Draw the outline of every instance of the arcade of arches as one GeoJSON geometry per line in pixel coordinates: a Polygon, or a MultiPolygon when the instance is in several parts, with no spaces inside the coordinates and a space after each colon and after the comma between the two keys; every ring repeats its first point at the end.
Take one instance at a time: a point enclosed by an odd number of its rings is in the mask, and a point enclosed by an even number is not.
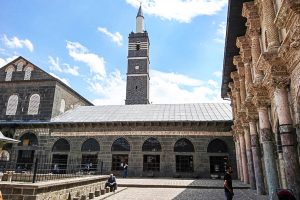
{"type": "Polygon", "coordinates": [[[234,122],[233,129],[236,147],[239,178],[246,183],[250,183],[252,189],[256,189],[258,194],[268,193],[271,199],[275,199],[276,188],[289,188],[300,200],[300,184],[299,149],[300,131],[299,127],[300,121],[299,93],[300,87],[300,5],[299,0],[255,0],[242,3],[241,1],[231,1],[230,8],[235,7],[234,11],[230,11],[228,20],[223,74],[222,97],[231,99],[233,111],[233,118],[234,122]]]}
{"type": "Polygon", "coordinates": [[[227,137],[220,137],[216,138],[204,137],[203,138],[193,137],[184,138],[155,136],[135,137],[130,136],[120,137],[115,137],[111,140],[104,137],[77,137],[78,141],[84,141],[79,143],[72,138],[68,137],[58,137],[53,140],[47,149],[42,151],[35,146],[40,142],[35,134],[31,132],[27,132],[20,136],[20,142],[17,146],[10,150],[17,159],[17,166],[23,170],[31,170],[35,159],[40,156],[49,158],[54,173],[66,173],[69,169],[69,165],[75,161],[77,165],[81,165],[81,171],[87,169],[91,172],[99,173],[101,166],[104,173],[110,173],[121,174],[123,169],[120,163],[128,163],[129,167],[129,175],[134,176],[161,176],[208,177],[212,175],[220,178],[224,173],[227,164],[235,164],[235,156],[232,141],[227,137]],[[204,146],[194,145],[205,142],[204,146]],[[137,139],[142,143],[136,143],[137,139]]]}

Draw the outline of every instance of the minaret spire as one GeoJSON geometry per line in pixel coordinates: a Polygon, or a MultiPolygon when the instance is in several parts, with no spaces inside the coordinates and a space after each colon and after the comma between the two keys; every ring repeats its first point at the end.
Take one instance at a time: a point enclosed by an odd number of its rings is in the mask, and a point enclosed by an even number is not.
{"type": "Polygon", "coordinates": [[[143,33],[144,31],[144,18],[142,8],[141,2],[140,5],[136,18],[136,33],[143,33]]]}

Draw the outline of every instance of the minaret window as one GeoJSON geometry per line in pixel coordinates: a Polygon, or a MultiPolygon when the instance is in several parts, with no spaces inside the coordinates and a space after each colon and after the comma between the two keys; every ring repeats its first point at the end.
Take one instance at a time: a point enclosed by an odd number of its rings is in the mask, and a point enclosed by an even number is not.
{"type": "Polygon", "coordinates": [[[31,76],[31,72],[33,71],[33,68],[29,66],[30,67],[25,67],[24,71],[25,71],[24,81],[25,80],[30,80],[31,76]]]}
{"type": "Polygon", "coordinates": [[[140,50],[140,44],[138,44],[140,43],[136,44],[136,49],[137,51],[140,50]]]}
{"type": "Polygon", "coordinates": [[[15,71],[15,68],[13,66],[9,66],[6,70],[6,74],[5,81],[11,81],[13,72],[15,71]]]}
{"type": "Polygon", "coordinates": [[[17,110],[18,102],[18,96],[16,95],[11,95],[8,100],[6,112],[6,115],[15,115],[17,110]]]}
{"type": "Polygon", "coordinates": [[[135,70],[139,70],[139,66],[135,66],[135,70]]]}
{"type": "Polygon", "coordinates": [[[28,115],[34,115],[38,114],[39,107],[40,103],[40,95],[36,94],[33,94],[30,98],[28,110],[28,115]]]}

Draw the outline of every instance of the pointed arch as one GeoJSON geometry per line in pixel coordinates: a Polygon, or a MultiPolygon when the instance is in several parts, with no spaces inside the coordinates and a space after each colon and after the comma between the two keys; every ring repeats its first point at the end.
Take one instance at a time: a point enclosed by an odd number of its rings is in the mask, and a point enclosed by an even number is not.
{"type": "Polygon", "coordinates": [[[83,143],[81,148],[81,152],[96,152],[100,151],[100,146],[97,140],[93,138],[90,138],[88,139],[83,143]]]}
{"type": "Polygon", "coordinates": [[[119,138],[115,140],[112,145],[111,150],[112,151],[130,151],[130,146],[128,142],[125,138],[119,138]]]}
{"type": "Polygon", "coordinates": [[[29,102],[28,111],[28,115],[34,115],[38,114],[39,107],[40,103],[40,95],[38,94],[34,94],[32,95],[31,96],[29,102]]]}
{"type": "Polygon", "coordinates": [[[227,153],[228,151],[227,145],[226,144],[223,140],[219,139],[215,139],[213,140],[209,143],[207,148],[207,152],[212,153],[227,153]]]}
{"type": "Polygon", "coordinates": [[[174,152],[194,152],[195,150],[194,151],[194,146],[191,141],[185,138],[182,138],[178,140],[177,141],[174,146],[174,152]]]}
{"type": "Polygon", "coordinates": [[[8,100],[6,112],[6,115],[15,115],[17,110],[18,102],[18,95],[14,94],[15,95],[11,95],[8,100]]]}
{"type": "Polygon", "coordinates": [[[30,80],[31,76],[31,72],[33,71],[33,67],[31,66],[26,66],[24,69],[25,73],[24,78],[24,80],[30,80]]]}
{"type": "Polygon", "coordinates": [[[142,147],[142,151],[161,151],[161,146],[160,142],[156,139],[152,137],[149,138],[144,142],[142,147]]]}
{"type": "Polygon", "coordinates": [[[69,142],[65,139],[63,138],[61,138],[55,142],[52,148],[52,152],[69,152],[70,150],[70,146],[69,142]]]}
{"type": "Polygon", "coordinates": [[[7,67],[5,71],[6,71],[6,74],[5,81],[11,81],[13,72],[15,71],[15,68],[12,66],[8,66],[10,67],[7,67]]]}

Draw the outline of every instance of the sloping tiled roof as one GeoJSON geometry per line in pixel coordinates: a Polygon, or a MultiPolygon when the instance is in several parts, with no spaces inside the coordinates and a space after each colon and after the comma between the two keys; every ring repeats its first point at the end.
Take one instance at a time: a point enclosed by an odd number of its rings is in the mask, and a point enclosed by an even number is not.
{"type": "Polygon", "coordinates": [[[200,103],[198,104],[159,104],[137,105],[121,105],[99,106],[82,106],[75,109],[67,112],[63,114],[52,119],[51,122],[67,123],[78,122],[148,122],[146,121],[153,122],[158,121],[162,122],[175,121],[189,121],[193,122],[210,121],[228,121],[232,120],[232,112],[230,104],[222,103],[200,103]]]}

